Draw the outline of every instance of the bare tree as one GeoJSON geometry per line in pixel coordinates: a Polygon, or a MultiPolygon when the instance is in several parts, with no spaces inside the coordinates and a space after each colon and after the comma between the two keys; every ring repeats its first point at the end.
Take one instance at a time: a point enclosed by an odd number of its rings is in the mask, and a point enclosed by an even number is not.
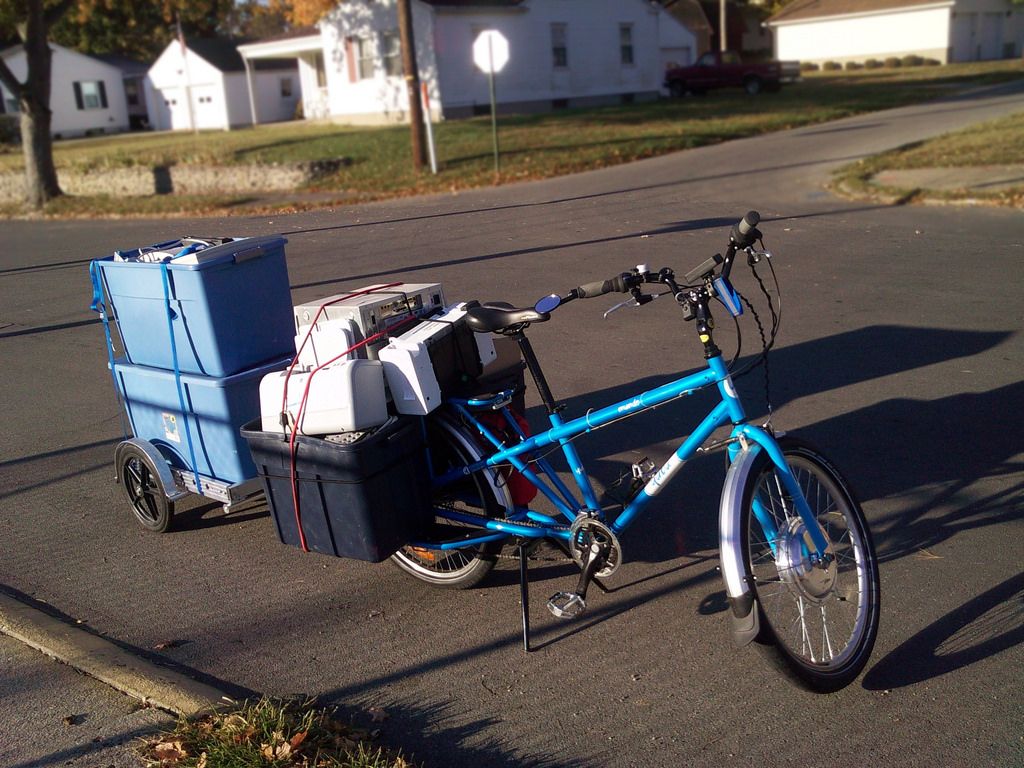
{"type": "Polygon", "coordinates": [[[13,28],[21,40],[26,54],[27,74],[25,81],[20,82],[2,59],[0,59],[0,80],[18,101],[20,113],[20,129],[25,161],[26,201],[31,207],[39,209],[48,201],[62,194],[54,166],[52,150],[50,97],[51,87],[52,53],[48,43],[49,30],[73,4],[73,0],[58,0],[54,3],[43,0],[1,0],[0,5],[0,28],[13,28]]]}

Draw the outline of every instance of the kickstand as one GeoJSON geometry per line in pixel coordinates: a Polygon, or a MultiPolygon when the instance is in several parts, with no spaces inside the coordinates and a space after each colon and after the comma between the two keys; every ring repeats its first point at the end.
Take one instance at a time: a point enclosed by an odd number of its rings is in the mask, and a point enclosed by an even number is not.
{"type": "Polygon", "coordinates": [[[521,595],[522,617],[523,643],[524,651],[528,653],[531,651],[530,642],[529,603],[528,566],[528,560],[526,552],[526,542],[521,542],[517,547],[519,556],[520,564],[519,570],[520,574],[520,585],[521,595]]]}

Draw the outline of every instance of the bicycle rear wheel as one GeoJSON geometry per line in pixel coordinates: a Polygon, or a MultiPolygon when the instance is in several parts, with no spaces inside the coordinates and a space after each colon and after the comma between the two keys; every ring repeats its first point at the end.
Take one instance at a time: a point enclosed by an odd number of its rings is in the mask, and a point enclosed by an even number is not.
{"type": "MultiPolygon", "coordinates": [[[[418,579],[435,586],[457,589],[467,589],[479,583],[493,568],[502,544],[498,542],[471,547],[447,550],[405,546],[391,557],[397,566],[418,579]]],[[[493,517],[506,517],[514,508],[507,488],[491,470],[482,470],[434,492],[432,500],[434,506],[493,517]]],[[[478,460],[485,455],[476,440],[461,426],[446,418],[441,417],[428,420],[427,433],[433,471],[437,475],[478,460]]],[[[449,541],[457,538],[459,525],[450,521],[437,519],[425,538],[432,542],[449,541]]],[[[470,527],[471,535],[478,534],[480,529],[470,527]]]]}
{"type": "Polygon", "coordinates": [[[849,684],[861,672],[871,653],[878,630],[880,592],[876,556],[862,510],[843,478],[817,450],[802,441],[786,437],[779,441],[787,461],[813,513],[829,542],[827,551],[834,559],[825,567],[812,565],[807,557],[806,528],[766,453],[762,451],[744,487],[742,525],[744,552],[758,605],[760,630],[757,641],[788,675],[804,686],[818,692],[832,692],[849,684]],[[765,529],[776,531],[775,535],[766,535],[765,529]]]}

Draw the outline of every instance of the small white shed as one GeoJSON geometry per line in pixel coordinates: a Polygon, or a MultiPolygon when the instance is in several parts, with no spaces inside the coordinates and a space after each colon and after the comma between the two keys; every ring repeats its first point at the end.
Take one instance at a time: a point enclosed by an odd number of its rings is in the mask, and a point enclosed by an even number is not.
{"type": "MultiPolygon", "coordinates": [[[[51,43],[52,61],[50,106],[52,111],[51,132],[54,138],[62,138],[125,131],[129,126],[129,116],[120,69],[97,59],[51,43]]],[[[0,55],[17,79],[23,82],[27,74],[27,63],[24,48],[20,44],[6,49],[0,55]]],[[[0,86],[0,113],[16,113],[19,109],[17,101],[12,93],[0,86]]]]}
{"type": "Polygon", "coordinates": [[[861,61],[914,54],[946,63],[1021,57],[1024,46],[1024,7],[1007,0],[795,0],[765,22],[775,33],[775,51],[777,58],[820,63],[826,61],[861,61]]]}
{"type": "Polygon", "coordinates": [[[254,107],[261,123],[294,119],[299,95],[298,69],[294,61],[262,61],[252,74],[253,99],[250,103],[245,64],[237,49],[238,42],[224,39],[197,39],[186,40],[187,56],[178,40],[172,41],[149,69],[146,80],[147,109],[152,127],[159,130],[198,129],[223,129],[252,124],[254,107]]]}

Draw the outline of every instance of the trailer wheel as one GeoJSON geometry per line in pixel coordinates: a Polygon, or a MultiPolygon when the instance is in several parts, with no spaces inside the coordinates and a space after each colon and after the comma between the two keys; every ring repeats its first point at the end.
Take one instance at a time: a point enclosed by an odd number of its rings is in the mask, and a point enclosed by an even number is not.
{"type": "Polygon", "coordinates": [[[173,511],[173,503],[169,500],[150,457],[136,445],[123,445],[118,454],[117,465],[117,476],[123,486],[127,500],[131,506],[135,520],[146,530],[156,533],[166,532],[170,527],[173,511]]]}

